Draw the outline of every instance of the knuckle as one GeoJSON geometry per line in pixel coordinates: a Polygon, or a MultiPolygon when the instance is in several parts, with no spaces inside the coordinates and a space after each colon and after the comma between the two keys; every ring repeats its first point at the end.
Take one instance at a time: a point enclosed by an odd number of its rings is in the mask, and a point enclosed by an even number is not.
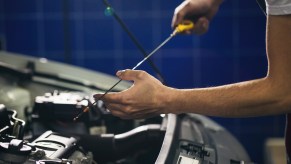
{"type": "Polygon", "coordinates": [[[146,72],[144,71],[139,71],[138,75],[137,73],[137,77],[138,79],[142,79],[146,76],[146,72]]]}

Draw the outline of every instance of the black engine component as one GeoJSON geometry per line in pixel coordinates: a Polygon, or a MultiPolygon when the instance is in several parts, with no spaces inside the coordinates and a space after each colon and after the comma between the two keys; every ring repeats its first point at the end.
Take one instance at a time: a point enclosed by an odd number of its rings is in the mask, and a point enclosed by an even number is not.
{"type": "Polygon", "coordinates": [[[87,106],[89,106],[91,110],[83,115],[83,117],[81,117],[81,121],[88,121],[90,120],[95,121],[100,117],[100,113],[97,106],[93,106],[90,101],[88,96],[83,93],[79,92],[60,92],[56,90],[52,93],[47,93],[46,92],[44,96],[37,96],[35,99],[35,103],[32,116],[34,119],[41,118],[41,120],[48,121],[56,120],[69,121],[73,121],[73,118],[87,106]]]}
{"type": "Polygon", "coordinates": [[[42,96],[38,96],[35,98],[35,102],[33,110],[31,116],[31,127],[30,127],[32,131],[34,136],[38,136],[44,132],[48,130],[52,130],[56,132],[81,134],[89,134],[89,129],[92,124],[97,124],[99,119],[101,115],[101,107],[95,106],[92,105],[87,95],[81,92],[61,92],[56,90],[51,93],[46,93],[42,96]],[[86,113],[76,122],[73,121],[73,118],[88,105],[90,106],[90,110],[86,113]]]}
{"type": "MultiPolygon", "coordinates": [[[[143,160],[137,163],[153,163],[158,153],[161,146],[165,131],[160,124],[151,124],[140,126],[124,133],[116,134],[102,134],[98,135],[82,134],[75,134],[77,133],[69,134],[66,130],[62,133],[58,133],[50,131],[47,131],[39,136],[38,138],[31,142],[22,139],[23,131],[16,133],[22,135],[12,135],[21,128],[13,128],[15,124],[21,120],[15,118],[16,113],[9,114],[10,110],[6,109],[4,105],[1,105],[0,116],[1,120],[0,143],[0,163],[8,164],[9,163],[41,164],[50,163],[66,163],[64,164],[76,163],[89,164],[94,162],[103,163],[114,162],[120,160],[124,160],[128,161],[130,158],[134,158],[131,160],[143,160]],[[135,157],[136,154],[139,157],[135,157]]],[[[24,128],[25,122],[23,121],[22,128],[24,128]]],[[[79,125],[75,122],[75,127],[79,125]]]]}
{"type": "Polygon", "coordinates": [[[92,163],[93,155],[82,150],[77,144],[78,140],[72,137],[50,131],[45,132],[31,143],[25,140],[23,140],[24,132],[25,121],[16,118],[17,113],[16,111],[7,109],[3,104],[0,104],[0,163],[8,164],[9,163],[26,163],[24,164],[41,163],[80,163],[87,164],[92,163]]]}
{"type": "Polygon", "coordinates": [[[30,146],[24,145],[22,140],[14,139],[13,139],[9,142],[0,143],[0,158],[3,162],[12,163],[23,163],[26,161],[32,150],[32,149],[30,146]]]}
{"type": "Polygon", "coordinates": [[[46,93],[42,96],[37,96],[35,99],[35,103],[31,115],[31,128],[35,136],[37,136],[48,130],[52,130],[52,131],[70,134],[81,134],[79,135],[93,134],[112,133],[116,134],[125,132],[130,130],[134,128],[133,120],[123,120],[119,118],[112,116],[110,112],[107,110],[102,101],[98,101],[94,106],[91,102],[88,95],[82,92],[64,91],[60,91],[56,90],[51,93],[46,93]],[[83,115],[76,121],[73,120],[74,117],[87,106],[91,109],[83,115]]]}
{"type": "Polygon", "coordinates": [[[24,131],[25,121],[24,121],[17,118],[16,119],[17,113],[15,110],[9,110],[2,104],[0,104],[0,135],[2,138],[4,134],[5,135],[7,139],[7,136],[9,133],[9,138],[17,138],[22,139],[24,134],[24,131]]]}
{"type": "MultiPolygon", "coordinates": [[[[94,156],[94,159],[99,162],[112,161],[123,158],[136,153],[148,150],[153,149],[153,148],[157,150],[161,147],[162,141],[164,137],[165,131],[161,129],[161,125],[157,124],[153,124],[149,125],[146,125],[138,127],[130,131],[120,134],[115,135],[113,134],[91,135],[84,136],[80,136],[80,140],[79,144],[87,150],[90,150],[94,154],[98,154],[98,156],[94,156]]],[[[151,159],[151,163],[156,159],[151,159]]],[[[157,154],[156,152],[152,154],[157,154]]],[[[150,163],[145,161],[144,161],[146,163],[150,163]]]]}
{"type": "Polygon", "coordinates": [[[9,142],[0,142],[0,163],[20,163],[31,164],[36,163],[34,164],[58,163],[67,163],[65,164],[74,163],[91,164],[93,157],[91,153],[86,153],[77,145],[77,141],[74,137],[69,137],[49,131],[47,131],[31,143],[26,142],[22,140],[17,139],[13,139],[9,142]]]}

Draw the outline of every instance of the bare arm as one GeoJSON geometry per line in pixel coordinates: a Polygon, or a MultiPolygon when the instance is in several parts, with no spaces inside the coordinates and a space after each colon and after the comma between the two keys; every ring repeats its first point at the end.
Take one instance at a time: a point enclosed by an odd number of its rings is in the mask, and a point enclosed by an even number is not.
{"type": "MultiPolygon", "coordinates": [[[[139,118],[150,117],[162,113],[197,113],[206,115],[230,117],[245,117],[278,114],[291,112],[291,15],[287,16],[269,16],[267,26],[267,52],[269,64],[268,73],[265,78],[249,81],[216,87],[182,90],[171,88],[164,86],[157,80],[148,74],[142,71],[135,71],[129,70],[117,73],[121,79],[134,81],[134,86],[127,90],[119,93],[112,93],[104,97],[104,100],[114,115],[124,118],[139,118]]],[[[101,96],[96,94],[95,97],[101,96]]]]}
{"type": "MultiPolygon", "coordinates": [[[[134,85],[129,89],[119,93],[111,93],[102,98],[113,114],[119,117],[128,119],[133,118],[140,118],[151,117],[163,113],[195,113],[207,115],[229,117],[244,117],[268,115],[287,113],[291,113],[291,14],[284,16],[268,16],[266,37],[267,53],[269,65],[268,72],[265,78],[222,86],[206,88],[185,90],[170,88],[163,85],[156,79],[143,71],[138,71],[128,70],[116,73],[118,77],[124,80],[129,80],[134,81],[134,85]]],[[[190,12],[188,6],[183,3],[181,8],[176,9],[177,13],[190,12]]],[[[176,14],[173,19],[174,24],[185,18],[185,14],[176,14]]],[[[193,1],[189,0],[186,4],[190,4],[190,9],[198,4],[192,2],[207,2],[205,1],[193,1]]],[[[215,13],[217,9],[214,4],[214,10],[206,10],[215,13]]],[[[101,97],[101,94],[96,94],[95,98],[101,97]]],[[[203,6],[204,3],[199,3],[199,6],[203,6]]]]}
{"type": "Polygon", "coordinates": [[[169,106],[172,113],[176,113],[193,112],[207,115],[231,117],[256,116],[276,114],[287,113],[291,112],[291,15],[287,16],[268,16],[267,27],[267,52],[269,64],[268,74],[265,78],[239,83],[217,87],[199,89],[181,90],[173,89],[168,103],[172,103],[169,106]]]}

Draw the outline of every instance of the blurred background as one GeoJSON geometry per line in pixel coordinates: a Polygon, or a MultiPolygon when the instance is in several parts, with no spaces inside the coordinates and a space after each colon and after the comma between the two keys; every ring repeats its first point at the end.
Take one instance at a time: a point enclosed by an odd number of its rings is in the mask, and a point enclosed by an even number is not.
{"type": "MultiPolygon", "coordinates": [[[[102,0],[0,0],[0,49],[6,51],[41,57],[90,69],[113,75],[118,70],[131,68],[144,57],[115,19],[107,12],[102,0]]],[[[151,58],[163,75],[166,85],[178,88],[194,88],[215,86],[254,79],[264,77],[267,71],[267,62],[265,52],[265,16],[255,1],[233,0],[225,0],[218,13],[213,20],[208,33],[202,36],[186,36],[180,35],[174,38],[151,58]]],[[[173,32],[170,26],[174,9],[183,1],[177,0],[108,0],[117,13],[147,52],[151,51],[166,38],[173,32]]],[[[212,118],[231,132],[245,147],[254,162],[263,163],[263,152],[265,140],[270,137],[284,137],[285,115],[257,118],[212,118]]],[[[148,63],[144,63],[139,69],[145,70],[154,76],[158,75],[148,63]]]]}

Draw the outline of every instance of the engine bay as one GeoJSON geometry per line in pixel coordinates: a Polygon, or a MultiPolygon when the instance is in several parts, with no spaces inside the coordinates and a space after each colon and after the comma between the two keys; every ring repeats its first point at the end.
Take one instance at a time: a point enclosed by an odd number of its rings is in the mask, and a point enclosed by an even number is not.
{"type": "MultiPolygon", "coordinates": [[[[225,129],[206,117],[194,114],[188,114],[176,115],[172,114],[156,116],[152,118],[135,120],[124,120],[114,116],[108,111],[102,101],[94,102],[92,95],[97,92],[103,92],[118,80],[117,78],[106,74],[51,61],[5,52],[0,52],[0,81],[1,85],[0,96],[0,163],[65,163],[132,164],[167,163],[172,164],[222,164],[251,163],[247,153],[237,140],[225,129]],[[87,106],[91,109],[75,122],[73,118],[87,106]]],[[[117,92],[126,89],[132,85],[130,82],[122,82],[113,90],[117,92]]]]}

